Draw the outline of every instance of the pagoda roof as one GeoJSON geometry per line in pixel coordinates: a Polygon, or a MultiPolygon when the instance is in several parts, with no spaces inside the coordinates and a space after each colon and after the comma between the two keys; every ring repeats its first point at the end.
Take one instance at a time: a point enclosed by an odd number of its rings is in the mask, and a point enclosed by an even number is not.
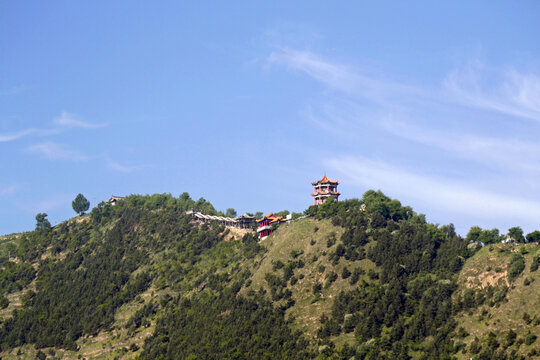
{"type": "Polygon", "coordinates": [[[124,197],[112,195],[108,201],[109,202],[111,202],[124,199],[124,197]]]}
{"type": "Polygon", "coordinates": [[[311,185],[324,184],[328,183],[337,185],[340,183],[337,181],[331,180],[324,174],[323,178],[317,181],[311,183],[313,184],[311,185]]]}
{"type": "Polygon", "coordinates": [[[273,213],[272,212],[266,215],[262,218],[258,220],[255,220],[259,223],[265,220],[270,220],[270,224],[271,223],[279,222],[278,223],[284,222],[286,221],[283,217],[277,216],[273,213]]]}
{"type": "Polygon", "coordinates": [[[325,191],[327,192],[312,193],[312,196],[327,195],[340,195],[340,193],[336,191],[325,191]]]}

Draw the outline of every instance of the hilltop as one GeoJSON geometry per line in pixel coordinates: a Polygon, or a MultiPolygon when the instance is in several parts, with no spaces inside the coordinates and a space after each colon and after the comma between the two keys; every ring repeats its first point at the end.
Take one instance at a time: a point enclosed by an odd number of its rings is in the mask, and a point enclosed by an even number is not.
{"type": "Polygon", "coordinates": [[[4,358],[127,358],[348,359],[451,359],[507,359],[540,357],[540,310],[539,243],[479,245],[457,235],[451,225],[439,226],[425,222],[425,217],[378,192],[368,191],[361,200],[331,201],[305,211],[308,217],[282,224],[271,236],[260,242],[255,232],[238,233],[218,223],[195,223],[185,212],[190,209],[213,215],[215,208],[207,201],[194,201],[184,194],[177,199],[169,195],[129,196],[113,206],[102,202],[91,213],[68,220],[51,229],[1,237],[0,242],[0,356],[4,358]]]}

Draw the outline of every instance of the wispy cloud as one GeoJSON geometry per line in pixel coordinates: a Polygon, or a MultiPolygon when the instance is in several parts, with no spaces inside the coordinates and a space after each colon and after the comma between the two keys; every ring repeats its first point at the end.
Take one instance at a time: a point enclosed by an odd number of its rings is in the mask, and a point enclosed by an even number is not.
{"type": "Polygon", "coordinates": [[[500,70],[488,70],[479,60],[472,60],[465,66],[450,70],[442,82],[442,86],[430,88],[392,79],[373,69],[351,66],[330,59],[308,50],[299,50],[283,47],[270,53],[266,61],[266,65],[280,65],[292,70],[302,72],[332,89],[339,90],[351,95],[367,99],[387,106],[402,107],[409,101],[437,102],[443,104],[459,104],[464,106],[499,112],[512,116],[540,121],[540,76],[530,73],[523,73],[514,69],[500,70]]]}
{"type": "Polygon", "coordinates": [[[0,142],[8,142],[12,141],[17,140],[24,137],[36,132],[37,130],[38,129],[31,128],[29,129],[22,130],[20,131],[15,133],[7,134],[0,134],[0,142]]]}
{"type": "Polygon", "coordinates": [[[11,185],[6,187],[0,188],[0,196],[8,196],[13,194],[16,193],[20,186],[16,185],[11,185]]]}
{"type": "Polygon", "coordinates": [[[84,155],[78,151],[71,149],[65,145],[52,142],[45,142],[28,147],[25,151],[38,154],[48,159],[53,160],[68,160],[78,162],[82,161],[86,161],[90,159],[90,157],[84,155]]]}
{"type": "Polygon", "coordinates": [[[283,48],[278,51],[272,52],[267,59],[267,63],[271,65],[275,64],[284,65],[291,69],[301,71],[321,82],[331,87],[349,92],[354,90],[359,80],[356,75],[352,70],[341,64],[329,62],[318,55],[308,51],[301,51],[287,48],[283,48]]]}
{"type": "Polygon", "coordinates": [[[54,119],[54,124],[66,127],[76,128],[93,129],[102,128],[108,126],[108,123],[93,123],[87,122],[80,120],[74,115],[67,112],[62,112],[59,118],[54,119]]]}
{"type": "Polygon", "coordinates": [[[468,65],[451,71],[443,81],[444,94],[451,100],[463,105],[502,113],[508,115],[540,121],[540,77],[534,74],[521,73],[514,69],[499,72],[486,70],[485,66],[479,61],[471,61],[468,65]]]}
{"type": "Polygon", "coordinates": [[[47,129],[37,128],[29,128],[15,132],[0,134],[0,142],[8,142],[18,140],[31,135],[34,136],[45,136],[56,135],[64,131],[69,128],[97,129],[108,126],[108,123],[91,123],[80,120],[74,115],[67,112],[62,112],[61,115],[53,120],[53,124],[58,126],[56,127],[47,129]]]}
{"type": "Polygon", "coordinates": [[[431,97],[431,93],[411,84],[393,81],[374,69],[356,67],[352,67],[326,58],[320,55],[307,50],[298,50],[287,48],[279,48],[278,50],[271,52],[266,61],[266,65],[283,65],[289,69],[302,72],[329,87],[351,95],[357,96],[388,105],[392,104],[391,100],[397,96],[414,95],[414,96],[431,97]]]}
{"type": "Polygon", "coordinates": [[[396,136],[444,150],[467,160],[472,160],[496,168],[503,168],[508,170],[531,171],[540,172],[540,144],[524,141],[517,138],[496,138],[458,132],[451,130],[442,131],[414,125],[410,123],[396,121],[388,117],[381,121],[381,126],[386,130],[396,136]]]}
{"type": "Polygon", "coordinates": [[[144,168],[147,166],[141,165],[127,166],[119,163],[113,160],[107,156],[105,156],[105,160],[108,168],[115,171],[126,173],[130,173],[144,168]]]}
{"type": "Polygon", "coordinates": [[[331,169],[338,172],[351,184],[365,188],[379,188],[395,196],[410,199],[414,199],[417,203],[426,205],[433,209],[441,209],[455,214],[466,215],[476,219],[480,217],[525,222],[530,225],[537,224],[540,211],[540,202],[510,195],[488,191],[479,186],[475,186],[470,183],[454,180],[423,175],[383,162],[372,161],[362,158],[345,157],[328,159],[324,163],[331,169]]]}

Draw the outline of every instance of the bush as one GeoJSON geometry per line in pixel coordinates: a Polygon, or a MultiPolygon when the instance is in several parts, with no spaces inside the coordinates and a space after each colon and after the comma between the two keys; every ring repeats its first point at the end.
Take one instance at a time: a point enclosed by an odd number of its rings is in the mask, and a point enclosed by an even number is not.
{"type": "Polygon", "coordinates": [[[341,275],[343,279],[344,279],[348,278],[351,274],[351,273],[347,267],[344,267],[341,275]]]}
{"type": "Polygon", "coordinates": [[[528,333],[525,337],[525,339],[524,340],[526,345],[530,345],[534,343],[536,341],[537,337],[537,336],[531,333],[528,333]]]}
{"type": "Polygon", "coordinates": [[[508,272],[508,277],[510,281],[512,281],[516,278],[522,273],[525,268],[525,264],[523,256],[519,254],[514,254],[509,265],[508,272]]]}
{"type": "Polygon", "coordinates": [[[534,257],[530,267],[530,271],[533,272],[537,270],[540,265],[540,255],[538,255],[534,257]]]}
{"type": "Polygon", "coordinates": [[[0,295],[0,309],[3,309],[7,308],[9,304],[9,300],[5,297],[0,295]]]}

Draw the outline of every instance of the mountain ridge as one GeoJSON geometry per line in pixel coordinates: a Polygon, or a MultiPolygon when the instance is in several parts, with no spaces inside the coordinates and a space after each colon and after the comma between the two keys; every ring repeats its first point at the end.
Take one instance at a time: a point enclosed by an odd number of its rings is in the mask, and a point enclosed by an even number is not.
{"type": "Polygon", "coordinates": [[[259,241],[254,233],[232,238],[230,230],[218,224],[193,224],[184,212],[189,209],[215,211],[209,202],[165,195],[131,196],[113,206],[101,203],[89,214],[66,221],[45,232],[34,231],[5,237],[0,244],[0,254],[17,254],[1,262],[2,295],[9,303],[1,312],[2,358],[33,357],[66,358],[192,358],[197,357],[358,359],[431,358],[537,358],[540,315],[534,297],[526,296],[518,303],[528,315],[514,314],[516,330],[502,321],[511,310],[498,311],[516,305],[514,295],[526,290],[534,295],[539,271],[530,271],[539,254],[537,244],[491,244],[481,248],[456,234],[451,225],[441,226],[426,223],[424,217],[379,192],[367,192],[361,200],[348,200],[338,203],[329,202],[306,210],[307,218],[281,225],[267,240],[259,241]],[[511,280],[482,287],[482,280],[489,276],[507,277],[515,254],[523,257],[524,268],[511,280]],[[467,278],[479,279],[480,283],[467,285],[467,278]],[[490,260],[487,254],[498,254],[498,259],[490,260]],[[488,271],[486,258],[495,264],[488,271]],[[81,309],[88,309],[92,316],[88,318],[81,309]],[[65,306],[72,306],[70,315],[65,310],[65,306]],[[63,292],[54,292],[59,285],[63,292]]]}

